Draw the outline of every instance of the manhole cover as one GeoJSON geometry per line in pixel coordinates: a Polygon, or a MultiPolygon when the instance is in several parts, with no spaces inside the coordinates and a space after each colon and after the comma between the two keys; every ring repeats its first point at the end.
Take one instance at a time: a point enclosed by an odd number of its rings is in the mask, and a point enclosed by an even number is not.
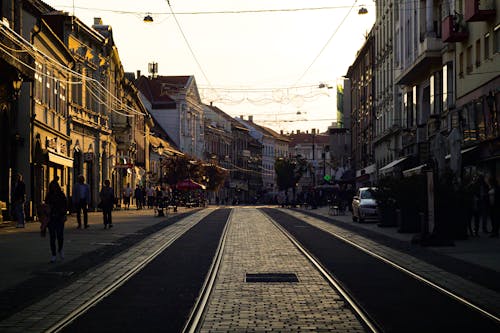
{"type": "Polygon", "coordinates": [[[298,282],[298,279],[296,274],[292,273],[247,273],[246,276],[246,283],[263,282],[298,282]]]}

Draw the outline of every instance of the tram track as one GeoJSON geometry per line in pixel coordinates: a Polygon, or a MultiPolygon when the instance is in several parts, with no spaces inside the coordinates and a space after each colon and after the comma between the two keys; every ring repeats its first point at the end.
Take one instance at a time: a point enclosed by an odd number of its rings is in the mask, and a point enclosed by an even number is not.
{"type": "Polygon", "coordinates": [[[226,223],[211,265],[205,281],[195,304],[191,312],[188,320],[182,331],[184,333],[193,333],[197,331],[201,324],[202,317],[206,310],[209,298],[215,285],[216,278],[218,274],[223,254],[229,226],[232,217],[233,209],[228,218],[228,222],[226,223]]]}
{"type": "Polygon", "coordinates": [[[46,331],[46,333],[52,333],[59,332],[84,313],[89,309],[97,304],[112,293],[140,271],[187,231],[185,230],[180,230],[175,233],[171,239],[146,257],[139,263],[131,268],[124,274],[107,286],[88,301],[78,307],[46,331]]]}
{"type": "Polygon", "coordinates": [[[344,295],[358,315],[368,326],[386,332],[441,332],[445,328],[457,327],[462,329],[465,323],[458,313],[479,323],[476,331],[487,332],[496,332],[500,326],[500,319],[498,315],[475,304],[459,295],[436,284],[415,271],[408,269],[389,259],[354,242],[348,238],[316,225],[314,226],[299,218],[274,209],[262,209],[268,217],[278,226],[304,255],[309,256],[328,281],[344,295]],[[407,321],[391,317],[391,311],[396,311],[398,307],[395,303],[425,317],[424,313],[432,313],[429,308],[442,315],[431,316],[437,324],[433,326],[402,312],[400,316],[408,316],[407,321]],[[443,320],[448,316],[447,312],[454,314],[453,320],[443,320]],[[386,284],[376,279],[388,279],[386,284]],[[353,263],[349,263],[349,256],[352,256],[353,263]],[[442,306],[432,304],[433,300],[442,306]],[[378,293],[374,288],[380,288],[378,293]],[[419,298],[418,292],[423,293],[419,298]],[[398,291],[404,295],[397,295],[398,291]]]}
{"type": "Polygon", "coordinates": [[[381,332],[378,326],[370,316],[356,301],[334,276],[328,272],[328,270],[295,238],[281,225],[268,214],[264,214],[274,226],[288,239],[309,262],[321,275],[329,284],[333,289],[341,295],[361,322],[369,332],[376,333],[381,332]]]}
{"type": "Polygon", "coordinates": [[[115,289],[113,293],[103,299],[75,321],[63,331],[72,332],[86,332],[90,331],[111,332],[163,331],[180,332],[188,320],[194,305],[200,297],[200,291],[207,282],[207,275],[213,264],[214,257],[220,244],[220,240],[231,210],[225,209],[218,209],[201,220],[158,255],[141,270],[124,284],[115,289]],[[105,327],[100,323],[106,323],[105,327]]]}

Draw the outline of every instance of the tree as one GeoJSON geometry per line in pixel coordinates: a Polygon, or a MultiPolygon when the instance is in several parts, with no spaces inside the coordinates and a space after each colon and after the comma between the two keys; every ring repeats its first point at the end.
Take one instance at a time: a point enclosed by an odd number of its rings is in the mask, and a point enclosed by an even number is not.
{"type": "Polygon", "coordinates": [[[275,164],[275,168],[277,184],[279,189],[286,191],[291,188],[293,191],[293,198],[295,202],[295,195],[297,183],[299,182],[303,175],[307,170],[308,164],[306,160],[299,155],[292,158],[280,158],[276,159],[275,164]]]}
{"type": "Polygon", "coordinates": [[[207,178],[208,176],[207,190],[210,191],[216,191],[222,187],[228,175],[228,171],[214,164],[204,164],[204,173],[207,178]]]}

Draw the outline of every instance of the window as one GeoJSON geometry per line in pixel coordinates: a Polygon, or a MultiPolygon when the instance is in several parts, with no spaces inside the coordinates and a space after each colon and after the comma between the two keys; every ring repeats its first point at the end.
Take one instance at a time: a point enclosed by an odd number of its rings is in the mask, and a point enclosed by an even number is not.
{"type": "Polygon", "coordinates": [[[495,27],[494,32],[494,38],[493,43],[494,41],[494,53],[500,53],[500,24],[499,24],[495,27]]]}
{"type": "Polygon", "coordinates": [[[476,53],[475,62],[476,68],[480,67],[481,61],[480,62],[481,56],[481,39],[478,39],[476,42],[476,53]]]}
{"type": "Polygon", "coordinates": [[[490,35],[488,32],[484,37],[484,60],[485,60],[489,59],[490,55],[490,35]]]}
{"type": "Polygon", "coordinates": [[[464,55],[462,51],[459,55],[459,76],[462,77],[463,77],[464,73],[464,55]]]}
{"type": "Polygon", "coordinates": [[[443,96],[442,103],[442,109],[449,109],[453,105],[454,101],[454,85],[453,87],[454,79],[454,74],[453,63],[449,62],[443,66],[442,77],[442,92],[443,96]]]}
{"type": "Polygon", "coordinates": [[[431,76],[430,83],[430,111],[432,115],[436,114],[440,114],[442,110],[443,100],[441,97],[443,90],[443,83],[442,81],[443,73],[440,71],[435,73],[431,76]]]}
{"type": "Polygon", "coordinates": [[[43,65],[36,61],[35,66],[36,70],[35,75],[35,97],[37,101],[41,102],[43,97],[43,65]]]}
{"type": "Polygon", "coordinates": [[[472,61],[472,46],[468,46],[466,50],[466,59],[467,65],[466,69],[468,75],[469,74],[471,73],[473,68],[472,61]]]}

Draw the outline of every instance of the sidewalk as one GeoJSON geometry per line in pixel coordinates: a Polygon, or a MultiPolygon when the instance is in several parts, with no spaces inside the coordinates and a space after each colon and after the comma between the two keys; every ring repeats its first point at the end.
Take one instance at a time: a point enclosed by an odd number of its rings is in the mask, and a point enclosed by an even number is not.
{"type": "MultiPolygon", "coordinates": [[[[125,237],[139,234],[142,229],[153,226],[167,219],[166,217],[155,217],[153,209],[136,210],[132,206],[130,210],[123,210],[113,211],[113,228],[104,230],[101,212],[89,212],[89,229],[77,229],[76,214],[69,215],[65,227],[65,233],[64,248],[65,260],[54,263],[48,263],[51,258],[48,232],[45,238],[40,237],[40,222],[27,222],[25,228],[16,228],[14,222],[4,222],[0,230],[0,283],[0,292],[22,283],[36,275],[57,274],[57,268],[71,261],[101,248],[112,248],[121,246],[117,241],[125,237]]],[[[179,207],[178,212],[169,214],[169,219],[185,212],[195,210],[179,207]]],[[[71,274],[71,272],[60,272],[60,274],[71,274]]]]}
{"type": "MultiPolygon", "coordinates": [[[[465,240],[454,240],[454,246],[434,247],[425,247],[426,249],[486,268],[493,270],[500,273],[500,238],[490,238],[488,234],[481,234],[477,237],[470,237],[465,240]]],[[[396,227],[382,227],[378,226],[377,222],[367,222],[361,223],[352,221],[352,215],[348,210],[345,215],[332,216],[328,214],[328,207],[320,207],[313,210],[299,209],[302,211],[320,215],[331,218],[344,224],[349,226],[353,226],[359,228],[401,241],[408,242],[410,245],[412,238],[417,234],[411,233],[399,233],[396,227]]],[[[417,247],[420,245],[414,245],[417,247]]]]}

